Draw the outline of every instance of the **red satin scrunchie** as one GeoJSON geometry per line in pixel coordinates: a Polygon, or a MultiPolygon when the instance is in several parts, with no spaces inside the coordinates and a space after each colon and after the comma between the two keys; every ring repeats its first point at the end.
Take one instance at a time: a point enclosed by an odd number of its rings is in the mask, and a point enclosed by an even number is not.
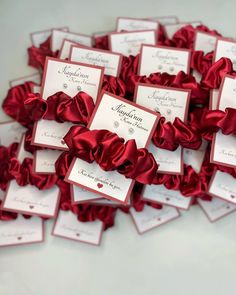
{"type": "Polygon", "coordinates": [[[58,179],[57,175],[55,174],[42,174],[33,172],[33,160],[29,158],[25,158],[22,163],[19,162],[17,158],[11,158],[10,160],[8,172],[16,181],[18,185],[23,186],[25,186],[29,184],[37,187],[38,189],[43,190],[49,189],[55,185],[58,179]]]}
{"type": "Polygon", "coordinates": [[[201,81],[201,85],[206,88],[211,89],[219,88],[223,77],[226,75],[224,74],[229,74],[233,76],[235,76],[236,74],[233,70],[233,66],[231,60],[227,58],[223,57],[217,61],[209,68],[207,72],[203,73],[203,76],[201,81]]]}
{"type": "Polygon", "coordinates": [[[116,170],[127,178],[131,178],[145,184],[151,184],[157,172],[158,166],[153,156],[147,149],[143,148],[138,149],[134,140],[130,140],[125,143],[123,138],[121,138],[116,134],[106,130],[89,130],[88,128],[80,126],[72,126],[64,139],[71,152],[76,156],[90,163],[94,161],[105,171],[109,171],[116,170]]]}
{"type": "Polygon", "coordinates": [[[213,136],[217,131],[221,130],[223,134],[227,135],[231,134],[236,135],[236,109],[231,108],[227,108],[226,107],[225,112],[220,110],[209,110],[206,108],[202,109],[197,110],[191,114],[190,115],[190,120],[192,127],[197,129],[201,134],[203,138],[209,141],[211,141],[213,137],[213,136]]]}
{"type": "Polygon", "coordinates": [[[52,120],[59,122],[59,123],[68,122],[87,125],[88,122],[94,109],[94,103],[92,97],[84,92],[80,92],[72,98],[63,92],[58,92],[53,95],[47,98],[47,100],[42,99],[38,94],[29,94],[27,98],[24,102],[25,109],[31,117],[32,121],[37,121],[41,119],[52,120]]]}
{"type": "Polygon", "coordinates": [[[8,182],[12,179],[13,179],[13,177],[9,172],[9,168],[11,159],[15,157],[16,157],[18,147],[18,143],[14,143],[7,147],[4,146],[0,146],[0,189],[4,191],[6,190],[8,182]]]}
{"type": "Polygon", "coordinates": [[[26,82],[23,84],[10,88],[6,97],[3,101],[2,106],[3,111],[9,116],[18,122],[22,125],[26,127],[30,127],[32,126],[34,122],[32,119],[25,108],[24,103],[30,93],[32,93],[32,86],[35,84],[32,82],[26,82]]]}
{"type": "Polygon", "coordinates": [[[165,118],[161,117],[159,121],[156,129],[153,136],[152,140],[155,145],[160,148],[169,150],[173,151],[177,149],[179,145],[185,148],[193,149],[195,150],[199,148],[202,142],[201,136],[200,136],[196,127],[195,129],[190,125],[186,124],[178,118],[176,117],[173,123],[169,122],[165,122],[165,118]]]}
{"type": "Polygon", "coordinates": [[[176,75],[171,75],[167,73],[154,73],[147,77],[145,76],[140,76],[134,75],[130,76],[127,82],[127,91],[132,98],[134,95],[135,87],[137,82],[144,83],[159,85],[191,90],[190,104],[191,103],[204,104],[208,104],[209,91],[201,86],[191,74],[185,74],[182,70],[176,75]]]}

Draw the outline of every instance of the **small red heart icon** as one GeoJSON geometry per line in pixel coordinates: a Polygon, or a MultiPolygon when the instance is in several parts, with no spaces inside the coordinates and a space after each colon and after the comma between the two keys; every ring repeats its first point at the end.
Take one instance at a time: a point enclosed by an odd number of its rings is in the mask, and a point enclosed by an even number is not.
{"type": "Polygon", "coordinates": [[[63,140],[61,140],[61,144],[65,145],[65,141],[63,140]]]}
{"type": "Polygon", "coordinates": [[[103,184],[99,183],[97,183],[97,186],[99,189],[103,187],[103,184]]]}
{"type": "Polygon", "coordinates": [[[32,209],[35,207],[32,205],[30,205],[29,208],[32,209]]]}
{"type": "Polygon", "coordinates": [[[19,237],[16,238],[19,240],[21,240],[23,238],[19,236],[19,237]]]}

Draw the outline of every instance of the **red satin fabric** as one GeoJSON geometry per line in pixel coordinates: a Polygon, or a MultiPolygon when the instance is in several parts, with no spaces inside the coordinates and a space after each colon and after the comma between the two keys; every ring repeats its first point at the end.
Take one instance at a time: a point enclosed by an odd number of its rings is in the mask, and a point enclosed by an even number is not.
{"type": "MultiPolygon", "coordinates": [[[[18,215],[17,213],[13,212],[4,211],[0,209],[0,220],[3,221],[10,221],[16,219],[18,215]]],[[[1,209],[2,202],[0,199],[0,207],[1,209]]]]}
{"type": "Polygon", "coordinates": [[[33,67],[37,69],[41,72],[43,71],[45,62],[46,61],[46,57],[57,57],[58,55],[58,51],[56,52],[52,52],[50,44],[51,42],[51,37],[49,37],[44,43],[40,44],[40,47],[38,48],[34,46],[32,46],[29,48],[28,49],[28,65],[33,67]]]}
{"type": "Polygon", "coordinates": [[[181,28],[173,35],[172,39],[167,39],[162,42],[163,45],[168,46],[179,48],[193,49],[194,46],[195,36],[196,31],[200,31],[209,33],[215,36],[221,36],[217,31],[213,30],[211,30],[207,27],[203,25],[200,25],[195,28],[191,25],[187,25],[182,28],[181,28]]]}
{"type": "Polygon", "coordinates": [[[123,80],[127,88],[127,78],[128,80],[130,76],[137,75],[139,62],[139,55],[136,56],[128,56],[130,57],[123,56],[122,58],[122,62],[121,69],[119,77],[123,80]]]}
{"type": "Polygon", "coordinates": [[[195,70],[202,75],[206,75],[212,65],[214,53],[212,52],[208,53],[204,55],[204,52],[202,51],[192,51],[191,60],[191,66],[190,64],[191,69],[195,70]]]}
{"type": "Polygon", "coordinates": [[[231,60],[227,58],[222,58],[220,59],[212,65],[206,73],[203,73],[203,76],[201,81],[201,85],[209,89],[219,88],[223,77],[224,77],[225,74],[229,74],[235,76],[236,74],[234,71],[233,73],[233,66],[231,60]]]}
{"type": "Polygon", "coordinates": [[[196,82],[195,78],[191,74],[186,74],[181,71],[176,75],[171,75],[167,73],[154,73],[147,77],[145,76],[140,76],[134,75],[130,76],[127,82],[127,91],[129,95],[133,97],[135,88],[137,82],[166,86],[191,90],[191,94],[190,103],[204,104],[208,104],[209,90],[202,88],[200,84],[196,82]]]}
{"type": "Polygon", "coordinates": [[[169,122],[165,122],[165,118],[161,117],[158,123],[157,127],[155,131],[152,139],[154,144],[158,147],[169,150],[173,151],[177,149],[179,145],[186,148],[195,149],[195,150],[199,148],[202,142],[201,137],[196,128],[195,129],[190,125],[186,124],[176,117],[173,123],[169,122]]]}
{"type": "Polygon", "coordinates": [[[18,145],[18,143],[13,143],[8,147],[0,146],[0,189],[5,191],[7,187],[8,182],[13,178],[9,171],[10,162],[12,158],[16,157],[18,145]]]}
{"type": "Polygon", "coordinates": [[[176,175],[158,174],[154,182],[154,184],[164,184],[167,189],[178,190],[185,196],[188,197],[195,196],[202,192],[201,191],[199,179],[198,175],[191,166],[184,165],[184,171],[183,175],[176,175]]]}
{"type": "Polygon", "coordinates": [[[29,94],[24,104],[29,116],[31,116],[33,121],[37,121],[42,118],[48,120],[52,120],[56,121],[60,123],[66,122],[79,123],[87,125],[88,122],[94,109],[94,103],[92,97],[84,92],[80,92],[72,98],[63,92],[58,92],[44,100],[37,94],[29,94]]]}
{"type": "Polygon", "coordinates": [[[29,127],[33,125],[33,122],[27,111],[24,106],[24,103],[28,96],[32,91],[31,88],[32,90],[33,83],[31,82],[25,82],[25,83],[11,88],[8,92],[8,93],[2,104],[3,111],[9,116],[21,124],[26,127],[29,127]]]}
{"type": "Polygon", "coordinates": [[[74,155],[71,150],[70,152],[66,151],[61,154],[55,163],[55,168],[57,176],[61,179],[65,179],[64,178],[69,169],[71,163],[74,157],[74,155]]]}
{"type": "Polygon", "coordinates": [[[104,90],[116,95],[120,96],[121,97],[125,97],[126,91],[126,86],[124,82],[119,78],[118,78],[111,76],[104,75],[102,86],[102,90],[104,90]]]}
{"type": "Polygon", "coordinates": [[[155,203],[148,201],[143,200],[141,196],[142,191],[143,189],[143,185],[136,183],[133,190],[132,203],[132,207],[138,212],[144,211],[143,210],[145,205],[151,206],[152,207],[156,209],[162,209],[163,206],[161,204],[155,203]]]}
{"type": "Polygon", "coordinates": [[[213,137],[214,133],[216,133],[220,128],[222,132],[222,133],[226,135],[227,135],[231,134],[236,135],[236,109],[228,108],[226,108],[225,112],[220,110],[209,110],[206,108],[198,110],[197,110],[190,115],[190,121],[192,126],[197,129],[203,138],[209,141],[211,141],[213,137]]]}
{"type": "Polygon", "coordinates": [[[58,186],[60,190],[60,209],[65,211],[69,210],[76,214],[79,221],[84,222],[90,222],[94,221],[98,219],[103,222],[105,230],[114,225],[115,216],[116,214],[117,208],[116,208],[109,206],[103,206],[93,205],[89,203],[85,203],[76,205],[71,203],[71,199],[70,186],[69,184],[61,180],[58,181],[58,186]]]}
{"type": "Polygon", "coordinates": [[[124,143],[124,139],[117,136],[116,134],[106,130],[90,130],[81,126],[73,126],[64,138],[65,142],[74,155],[90,163],[94,161],[105,171],[118,170],[116,171],[126,176],[124,177],[135,179],[141,183],[148,184],[152,183],[157,171],[158,166],[152,154],[151,154],[144,148],[138,149],[134,140],[130,140],[124,143]]]}
{"type": "Polygon", "coordinates": [[[28,184],[36,186],[38,189],[43,190],[48,189],[54,186],[57,182],[58,178],[56,174],[42,174],[33,172],[33,160],[29,158],[25,158],[21,164],[16,158],[12,158],[10,161],[9,166],[9,173],[16,181],[18,185],[23,186],[28,185],[28,184]]]}
{"type": "Polygon", "coordinates": [[[102,36],[94,37],[94,43],[95,43],[94,47],[97,48],[107,50],[109,50],[108,39],[108,35],[106,35],[102,36]]]}

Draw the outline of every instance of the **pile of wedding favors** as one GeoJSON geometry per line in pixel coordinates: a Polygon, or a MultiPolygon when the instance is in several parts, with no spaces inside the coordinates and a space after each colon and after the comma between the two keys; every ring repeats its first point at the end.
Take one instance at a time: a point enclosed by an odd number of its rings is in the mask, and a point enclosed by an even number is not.
{"type": "Polygon", "coordinates": [[[30,34],[32,44],[28,51],[28,65],[36,70],[34,74],[12,80],[8,92],[3,100],[2,109],[9,117],[9,121],[0,123],[0,246],[31,244],[44,241],[44,226],[53,218],[52,236],[100,246],[103,232],[114,226],[118,210],[129,215],[137,230],[141,234],[181,217],[181,213],[193,206],[199,206],[209,220],[214,222],[236,210],[236,41],[209,28],[200,22],[180,22],[176,16],[139,19],[118,17],[115,31],[95,33],[91,36],[72,32],[66,27],[49,29],[30,34]]]}

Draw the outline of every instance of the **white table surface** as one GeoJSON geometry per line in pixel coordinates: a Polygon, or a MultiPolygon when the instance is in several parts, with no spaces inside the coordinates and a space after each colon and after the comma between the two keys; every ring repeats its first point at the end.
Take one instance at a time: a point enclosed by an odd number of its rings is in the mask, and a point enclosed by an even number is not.
{"type": "MultiPolygon", "coordinates": [[[[46,229],[46,243],[36,245],[4,248],[0,249],[0,295],[7,295],[107,295],[147,295],[151,294],[166,295],[196,295],[200,294],[207,295],[235,294],[236,252],[236,212],[213,224],[209,223],[206,217],[198,207],[193,207],[190,211],[185,213],[177,220],[147,233],[142,236],[138,235],[129,216],[122,213],[118,214],[115,227],[105,232],[101,246],[97,247],[49,236],[52,223],[48,222],[46,229]]],[[[8,89],[8,81],[35,72],[27,65],[27,54],[26,49],[30,44],[29,33],[40,30],[68,25],[72,31],[89,34],[95,31],[109,30],[114,28],[116,16],[146,17],[150,16],[178,15],[182,21],[201,20],[212,28],[217,29],[225,35],[235,37],[235,1],[204,1],[174,0],[170,1],[150,0],[141,1],[129,0],[125,1],[111,0],[89,1],[75,0],[71,1],[53,0],[30,0],[0,0],[0,86],[0,96],[2,101],[8,89]]],[[[2,114],[1,121],[8,119],[2,114]]]]}

